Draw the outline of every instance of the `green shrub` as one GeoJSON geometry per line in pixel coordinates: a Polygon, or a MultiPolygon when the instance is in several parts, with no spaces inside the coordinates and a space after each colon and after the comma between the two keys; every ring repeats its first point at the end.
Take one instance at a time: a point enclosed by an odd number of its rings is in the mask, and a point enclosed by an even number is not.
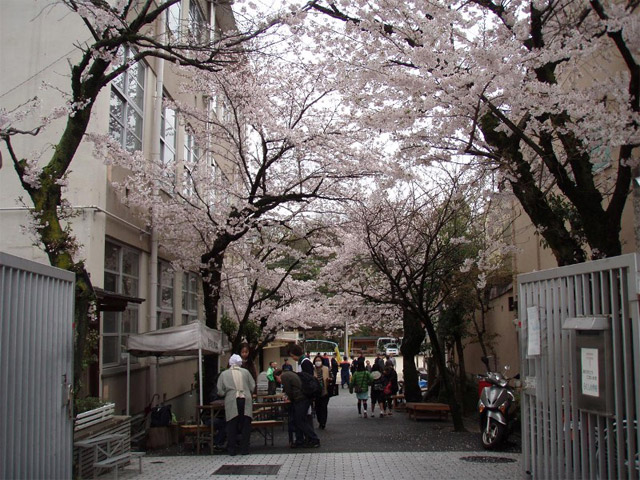
{"type": "Polygon", "coordinates": [[[97,397],[85,397],[83,398],[79,398],[75,400],[75,415],[97,408],[109,403],[97,397]]]}

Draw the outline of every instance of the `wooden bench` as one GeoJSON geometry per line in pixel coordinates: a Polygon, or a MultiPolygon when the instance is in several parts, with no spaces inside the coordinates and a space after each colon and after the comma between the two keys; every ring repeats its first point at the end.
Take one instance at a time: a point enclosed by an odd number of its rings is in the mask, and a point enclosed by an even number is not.
{"type": "Polygon", "coordinates": [[[77,432],[108,420],[114,417],[115,405],[114,403],[109,403],[100,407],[79,414],[75,417],[74,426],[74,431],[77,432]]]}
{"type": "Polygon", "coordinates": [[[274,443],[274,428],[278,426],[283,426],[284,422],[280,420],[255,420],[251,422],[252,430],[257,431],[264,439],[264,444],[267,445],[267,440],[270,440],[273,447],[274,443]]]}
{"type": "Polygon", "coordinates": [[[409,414],[409,417],[416,420],[419,418],[436,418],[446,420],[450,409],[449,405],[440,403],[407,402],[404,407],[409,414]]]}
{"type": "Polygon", "coordinates": [[[114,478],[118,479],[118,467],[131,463],[131,460],[137,458],[138,460],[138,469],[139,473],[142,473],[142,468],[141,461],[146,452],[128,452],[115,456],[109,457],[93,463],[94,471],[94,479],[98,469],[109,469],[114,468],[114,478]]]}
{"type": "Polygon", "coordinates": [[[397,411],[404,411],[406,406],[405,399],[405,395],[403,394],[398,394],[396,395],[392,395],[391,398],[393,401],[393,409],[397,411]]]}

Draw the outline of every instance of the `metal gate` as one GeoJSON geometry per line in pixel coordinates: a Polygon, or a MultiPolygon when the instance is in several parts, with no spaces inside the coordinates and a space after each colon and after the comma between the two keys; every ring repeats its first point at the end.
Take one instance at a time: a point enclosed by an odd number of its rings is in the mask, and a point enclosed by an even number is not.
{"type": "Polygon", "coordinates": [[[618,257],[526,274],[519,275],[519,318],[521,325],[522,376],[524,383],[522,398],[522,429],[523,465],[526,473],[537,479],[639,478],[640,462],[638,451],[640,436],[638,425],[640,410],[640,326],[638,298],[640,284],[638,255],[631,254],[618,257]]]}
{"type": "Polygon", "coordinates": [[[73,339],[72,335],[74,296],[74,275],[69,272],[26,260],[0,252],[0,479],[72,479],[72,445],[73,425],[71,410],[69,385],[73,376],[73,339]]]}

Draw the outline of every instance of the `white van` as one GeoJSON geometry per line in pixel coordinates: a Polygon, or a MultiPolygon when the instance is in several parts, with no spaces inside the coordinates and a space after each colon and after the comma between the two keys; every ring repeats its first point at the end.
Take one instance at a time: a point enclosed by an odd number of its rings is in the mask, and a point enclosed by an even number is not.
{"type": "Polygon", "coordinates": [[[387,343],[385,347],[385,355],[395,355],[395,356],[399,355],[399,348],[398,344],[394,343],[387,343]]]}
{"type": "Polygon", "coordinates": [[[380,337],[377,339],[377,343],[376,345],[377,351],[381,353],[385,353],[386,346],[391,343],[396,344],[396,348],[397,346],[397,338],[393,337],[380,337]]]}

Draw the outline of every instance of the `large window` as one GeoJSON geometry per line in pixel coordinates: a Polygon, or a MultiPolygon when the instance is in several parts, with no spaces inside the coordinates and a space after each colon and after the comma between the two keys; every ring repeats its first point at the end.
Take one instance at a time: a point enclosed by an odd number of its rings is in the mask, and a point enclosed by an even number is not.
{"type": "MultiPolygon", "coordinates": [[[[137,298],[139,287],[139,273],[140,253],[136,250],[107,241],[105,249],[104,289],[110,292],[137,298]]],[[[124,312],[103,312],[102,362],[104,366],[116,366],[122,363],[122,353],[128,334],[138,332],[138,304],[129,304],[124,312]]]]}
{"type": "Polygon", "coordinates": [[[197,0],[190,0],[189,11],[189,28],[192,38],[199,42],[206,40],[205,35],[206,28],[204,15],[201,10],[197,0]]]}
{"type": "Polygon", "coordinates": [[[198,319],[197,308],[197,292],[198,276],[191,272],[183,272],[182,291],[182,324],[187,324],[198,319]]]}
{"type": "Polygon", "coordinates": [[[166,11],[166,26],[167,32],[171,38],[178,40],[180,35],[181,15],[181,2],[177,2],[169,7],[166,11]]]}
{"type": "Polygon", "coordinates": [[[160,147],[161,160],[163,168],[163,172],[168,182],[168,190],[172,192],[175,179],[176,139],[176,111],[168,106],[164,106],[162,112],[161,120],[160,147]]]}
{"type": "MultiPolygon", "coordinates": [[[[111,90],[110,107],[109,134],[121,144],[127,151],[131,152],[142,149],[143,123],[144,91],[145,67],[143,63],[136,63],[113,81],[111,90]]],[[[129,49],[123,49],[123,57],[125,61],[131,58],[131,53],[129,49]]]]}
{"type": "Polygon", "coordinates": [[[158,328],[161,329],[170,327],[174,325],[173,314],[174,300],[173,302],[174,286],[174,271],[168,262],[160,260],[158,263],[158,300],[157,304],[158,310],[158,328]]]}

